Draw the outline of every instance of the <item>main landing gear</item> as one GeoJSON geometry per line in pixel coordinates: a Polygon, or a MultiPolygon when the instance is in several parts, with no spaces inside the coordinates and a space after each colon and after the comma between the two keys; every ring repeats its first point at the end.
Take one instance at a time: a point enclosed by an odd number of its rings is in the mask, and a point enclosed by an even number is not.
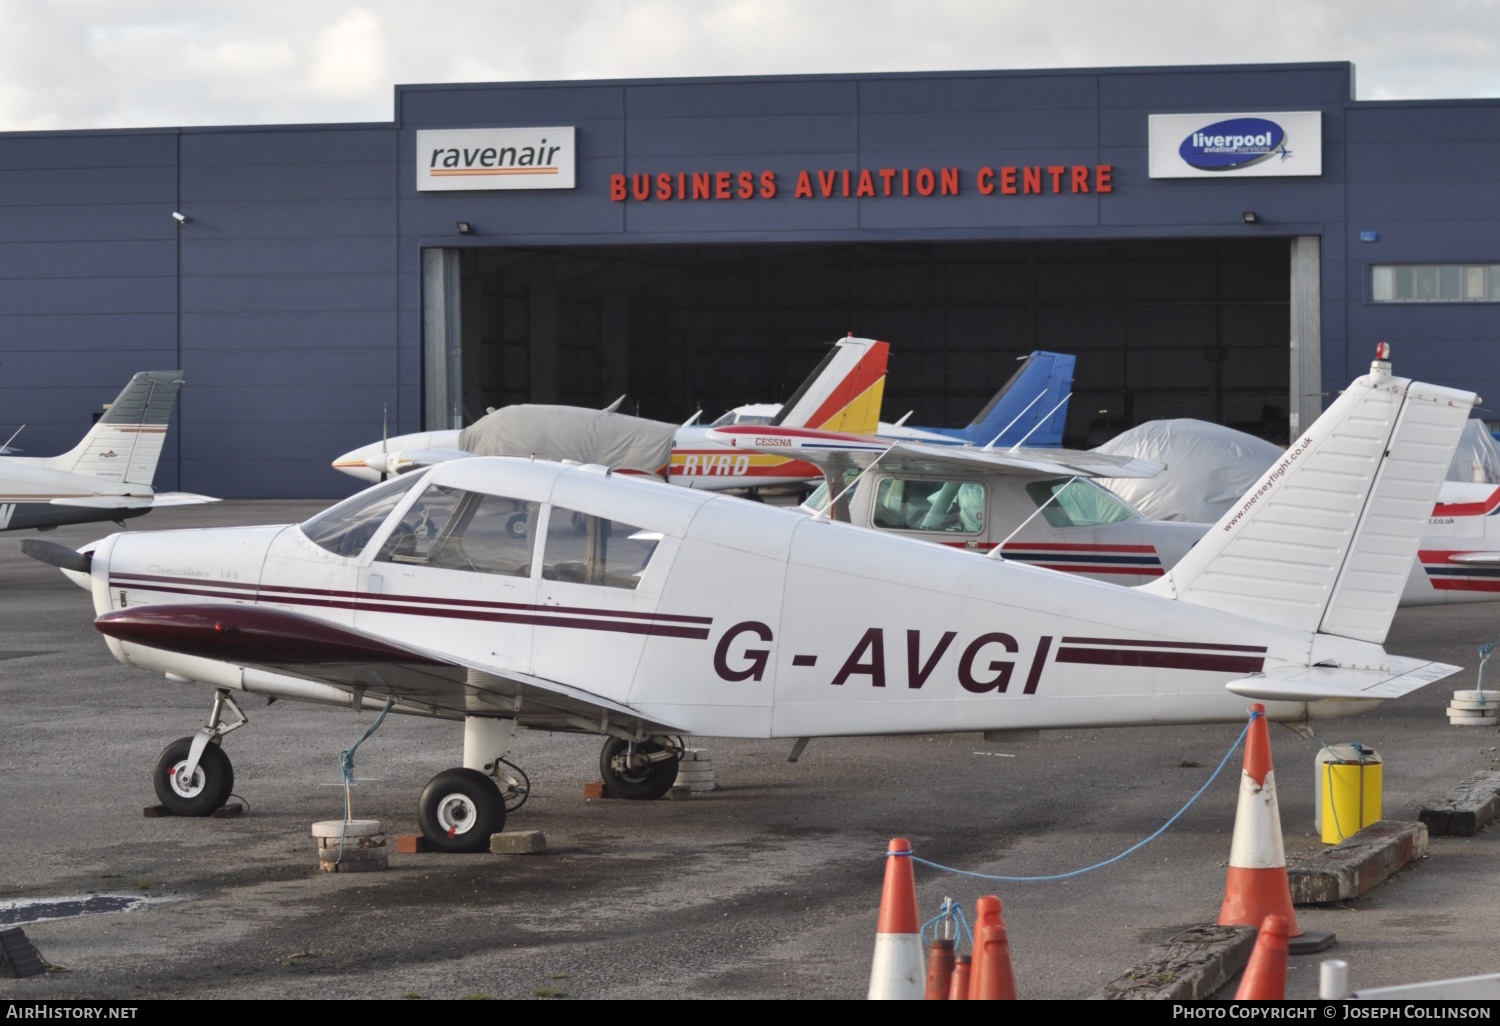
{"type": "Polygon", "coordinates": [[[683,749],[679,740],[662,738],[633,742],[614,737],[607,739],[600,754],[600,771],[607,790],[617,797],[625,799],[646,800],[659,798],[667,793],[675,782],[683,749]]]}
{"type": "Polygon", "coordinates": [[[529,778],[519,767],[504,758],[513,741],[515,724],[513,720],[473,716],[465,717],[464,767],[442,771],[429,781],[419,798],[418,821],[424,837],[434,849],[447,852],[479,852],[489,850],[490,835],[503,830],[507,814],[518,810],[529,799],[529,778]]]}
{"type": "Polygon", "coordinates": [[[234,787],[234,774],[232,764],[222,748],[222,738],[226,734],[245,725],[248,719],[227,690],[217,689],[208,723],[197,734],[174,741],[163,750],[153,771],[153,786],[162,806],[175,815],[200,817],[210,815],[228,801],[234,787]],[[226,706],[236,715],[236,721],[226,725],[222,720],[226,706]]]}

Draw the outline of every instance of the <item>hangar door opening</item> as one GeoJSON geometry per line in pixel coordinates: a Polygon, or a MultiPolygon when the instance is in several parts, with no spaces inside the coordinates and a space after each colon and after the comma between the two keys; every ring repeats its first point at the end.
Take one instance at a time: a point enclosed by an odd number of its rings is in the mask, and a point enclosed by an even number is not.
{"type": "Polygon", "coordinates": [[[837,338],[851,332],[892,343],[883,416],[892,421],[911,409],[913,424],[960,425],[968,422],[1009,377],[1017,359],[1036,348],[1072,353],[1079,357],[1068,423],[1068,444],[1089,447],[1145,420],[1188,416],[1228,424],[1283,444],[1287,441],[1291,368],[1293,254],[1297,239],[1256,239],[1073,242],[620,247],[435,250],[423,252],[428,427],[473,422],[489,408],[523,402],[602,406],[625,394],[624,412],[679,423],[701,408],[705,423],[739,403],[784,401],[837,338]],[[447,380],[459,386],[445,393],[430,386],[447,380]]]}

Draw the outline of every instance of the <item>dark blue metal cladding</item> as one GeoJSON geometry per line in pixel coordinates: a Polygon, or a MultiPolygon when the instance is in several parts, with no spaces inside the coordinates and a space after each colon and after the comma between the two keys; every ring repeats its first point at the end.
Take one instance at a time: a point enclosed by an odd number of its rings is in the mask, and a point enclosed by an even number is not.
{"type": "MultiPolygon", "coordinates": [[[[0,140],[0,442],[24,422],[26,429],[17,443],[27,454],[50,455],[70,449],[86,433],[103,404],[112,401],[137,370],[175,369],[175,225],[171,218],[176,190],[176,134],[168,131],[9,135],[0,140]]],[[[176,454],[169,447],[156,476],[166,488],[177,485],[176,454]]]]}
{"type": "Polygon", "coordinates": [[[385,125],[313,128],[193,130],[182,133],[182,211],[192,219],[182,230],[182,353],[187,382],[181,397],[183,479],[196,491],[227,496],[326,496],[350,490],[329,465],[333,456],[379,435],[383,404],[400,418],[394,131],[385,125]]]}
{"type": "MultiPolygon", "coordinates": [[[[1352,103],[1348,64],[400,87],[393,124],[0,135],[0,427],[28,422],[24,448],[39,455],[67,449],[134,370],[182,366],[188,379],[158,484],[229,496],[333,496],[352,486],[327,466],[332,456],[376,437],[384,404],[395,432],[421,426],[421,248],[745,243],[1162,239],[1169,268],[1171,239],[1322,236],[1324,389],[1335,391],[1364,366],[1376,338],[1394,343],[1401,373],[1500,395],[1495,304],[1373,305],[1368,297],[1371,262],[1500,262],[1500,103],[1352,103]],[[1322,177],[1149,180],[1146,120],[1151,113],[1322,110],[1322,177]],[[423,128],[572,125],[579,133],[576,190],[416,193],[415,132],[423,128]],[[609,174],[770,171],[778,176],[774,200],[612,202],[609,174]],[[1112,193],[981,196],[973,178],[979,166],[1112,166],[1112,193]],[[960,167],[959,195],[842,197],[842,171],[960,167]],[[792,195],[799,170],[837,172],[838,196],[800,200],[792,195]],[[192,220],[179,230],[169,216],[177,208],[192,220]],[[1379,243],[1360,244],[1359,231],[1379,231],[1379,243]]],[[[1086,302],[1057,325],[1062,334],[1093,331],[1086,302]]]]}

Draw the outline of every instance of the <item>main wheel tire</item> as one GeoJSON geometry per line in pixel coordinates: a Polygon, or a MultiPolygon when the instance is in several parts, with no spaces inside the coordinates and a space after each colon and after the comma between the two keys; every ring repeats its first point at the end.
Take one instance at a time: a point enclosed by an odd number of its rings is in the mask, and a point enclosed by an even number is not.
{"type": "Polygon", "coordinates": [[[438,850],[448,852],[477,852],[489,850],[490,836],[503,830],[506,813],[504,800],[493,779],[474,769],[459,768],[438,773],[424,788],[419,801],[419,824],[425,838],[438,850]]]}
{"type": "Polygon", "coordinates": [[[207,816],[224,804],[233,785],[232,767],[218,745],[211,743],[205,747],[196,769],[190,779],[183,773],[193,741],[191,736],[173,742],[163,750],[153,772],[153,787],[162,805],[174,815],[200,817],[207,816]]]}
{"type": "MultiPolygon", "coordinates": [[[[632,744],[618,738],[610,738],[605,743],[600,756],[600,771],[607,789],[616,797],[635,800],[650,800],[664,796],[676,781],[679,759],[675,757],[638,768],[630,768],[622,764],[632,744]]],[[[636,753],[648,755],[668,750],[656,742],[645,741],[634,743],[636,753]]]]}
{"type": "Polygon", "coordinates": [[[229,800],[232,795],[235,782],[235,776],[232,763],[227,753],[218,743],[212,743],[208,746],[216,751],[224,769],[224,777],[221,787],[221,793],[216,808],[224,806],[229,800]]]}

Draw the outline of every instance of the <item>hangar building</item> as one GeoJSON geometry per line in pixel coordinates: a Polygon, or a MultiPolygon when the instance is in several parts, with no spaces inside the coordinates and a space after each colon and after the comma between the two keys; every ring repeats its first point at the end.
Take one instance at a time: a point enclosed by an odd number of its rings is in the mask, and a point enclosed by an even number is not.
{"type": "Polygon", "coordinates": [[[786,397],[834,338],[851,332],[893,343],[885,415],[930,424],[965,424],[1031,348],[1078,354],[1068,439],[1090,445],[1147,418],[1189,416],[1233,424],[1282,441],[1368,363],[1375,340],[1391,341],[1400,373],[1500,397],[1500,187],[1500,101],[1357,102],[1350,63],[1285,65],[398,86],[393,123],[0,133],[0,426],[32,455],[64,451],[135,370],[183,367],[188,379],[157,485],[234,497],[334,497],[355,487],[328,467],[333,456],[378,437],[386,409],[392,434],[468,422],[493,406],[525,401],[601,405],[626,393],[626,411],[666,420],[786,397]]]}

